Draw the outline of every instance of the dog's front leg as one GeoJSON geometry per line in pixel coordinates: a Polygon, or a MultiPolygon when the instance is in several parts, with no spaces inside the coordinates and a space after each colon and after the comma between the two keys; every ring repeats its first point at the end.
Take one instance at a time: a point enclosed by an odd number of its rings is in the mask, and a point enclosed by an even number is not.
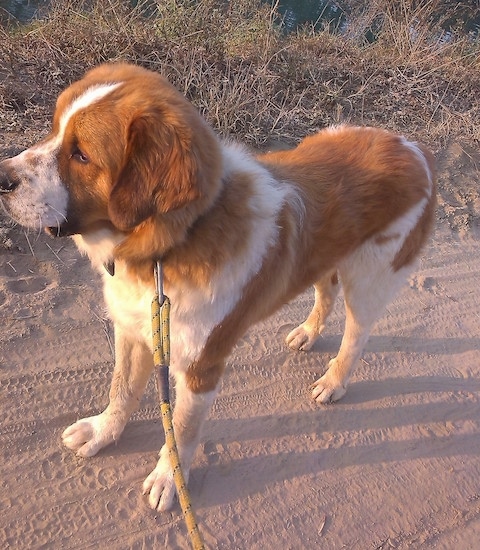
{"type": "Polygon", "coordinates": [[[78,455],[86,457],[93,456],[102,448],[109,444],[118,440],[130,415],[138,406],[153,367],[153,361],[151,352],[144,343],[132,338],[132,334],[126,332],[115,324],[115,364],[107,408],[100,414],[79,420],[65,430],[62,435],[63,443],[69,448],[76,451],[78,455]]]}
{"type": "MultiPolygon", "coordinates": [[[[200,438],[202,426],[217,393],[217,389],[204,392],[195,392],[190,389],[188,377],[182,374],[176,376],[176,399],[173,417],[174,432],[183,474],[187,483],[193,457],[200,438]]],[[[168,510],[172,506],[176,490],[173,477],[173,473],[170,463],[169,452],[165,443],[160,452],[160,457],[155,468],[146,479],[143,485],[144,494],[149,493],[149,503],[151,507],[160,511],[168,510]]]]}

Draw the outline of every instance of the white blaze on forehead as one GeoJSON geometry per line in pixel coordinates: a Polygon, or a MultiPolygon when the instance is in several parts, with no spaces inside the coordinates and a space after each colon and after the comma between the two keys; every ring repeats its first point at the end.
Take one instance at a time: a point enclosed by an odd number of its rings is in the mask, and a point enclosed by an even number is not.
{"type": "Polygon", "coordinates": [[[47,141],[37,147],[33,147],[37,150],[41,150],[45,152],[54,150],[62,144],[66,128],[71,118],[81,110],[97,102],[106,96],[118,87],[121,83],[111,83],[109,84],[101,84],[90,87],[82,94],[75,99],[67,108],[60,118],[59,127],[57,134],[47,141]]]}

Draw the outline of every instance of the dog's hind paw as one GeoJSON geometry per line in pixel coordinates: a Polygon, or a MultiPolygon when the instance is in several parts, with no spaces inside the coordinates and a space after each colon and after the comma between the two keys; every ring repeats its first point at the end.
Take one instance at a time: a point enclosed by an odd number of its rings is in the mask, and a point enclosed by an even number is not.
{"type": "Polygon", "coordinates": [[[306,323],[302,323],[288,334],[285,341],[290,348],[294,350],[304,351],[308,351],[313,345],[319,336],[319,332],[309,327],[306,323]]]}

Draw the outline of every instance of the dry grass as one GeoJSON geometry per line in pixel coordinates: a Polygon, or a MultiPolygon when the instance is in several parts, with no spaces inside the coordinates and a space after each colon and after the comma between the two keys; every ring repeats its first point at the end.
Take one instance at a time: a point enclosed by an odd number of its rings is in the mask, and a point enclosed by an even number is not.
{"type": "Polygon", "coordinates": [[[0,127],[7,149],[23,145],[22,132],[29,127],[29,142],[46,131],[55,98],[60,90],[93,66],[101,62],[123,60],[134,62],[166,74],[196,105],[222,135],[239,137],[259,146],[271,138],[292,142],[328,124],[344,121],[385,126],[419,138],[438,149],[454,137],[460,136],[469,143],[480,142],[480,44],[460,35],[442,43],[438,30],[439,20],[432,16],[440,3],[434,0],[419,4],[413,0],[356,2],[370,8],[354,10],[347,32],[341,36],[327,31],[314,32],[308,28],[288,36],[283,33],[276,9],[256,0],[201,0],[163,0],[147,18],[141,6],[134,11],[122,0],[57,0],[42,19],[25,26],[0,28],[0,58],[5,60],[0,67],[0,127]],[[373,21],[379,27],[377,40],[372,44],[364,43],[365,30],[371,27],[373,21]]]}

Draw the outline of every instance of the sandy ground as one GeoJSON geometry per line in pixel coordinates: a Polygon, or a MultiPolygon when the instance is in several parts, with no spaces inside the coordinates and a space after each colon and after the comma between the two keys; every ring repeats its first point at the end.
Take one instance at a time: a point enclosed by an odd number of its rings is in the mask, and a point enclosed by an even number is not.
{"type": "MultiPolygon", "coordinates": [[[[332,406],[317,406],[310,401],[308,388],[338,349],[343,327],[343,305],[340,299],[322,340],[308,353],[288,352],[282,339],[308,313],[312,298],[310,291],[265,322],[251,329],[234,350],[219,398],[211,413],[192,469],[190,486],[202,533],[210,549],[304,549],[476,548],[480,539],[480,292],[479,279],[480,159],[472,150],[453,145],[437,154],[441,172],[437,230],[418,270],[376,326],[344,399],[332,406]]],[[[0,548],[188,549],[186,530],[178,507],[162,515],[149,509],[140,484],[153,467],[163,438],[153,383],[118,443],[90,459],[80,459],[61,445],[61,431],[78,418],[101,411],[106,404],[112,361],[112,331],[103,307],[99,279],[69,240],[57,241],[7,226],[4,219],[1,224],[0,269],[0,548]]]]}

